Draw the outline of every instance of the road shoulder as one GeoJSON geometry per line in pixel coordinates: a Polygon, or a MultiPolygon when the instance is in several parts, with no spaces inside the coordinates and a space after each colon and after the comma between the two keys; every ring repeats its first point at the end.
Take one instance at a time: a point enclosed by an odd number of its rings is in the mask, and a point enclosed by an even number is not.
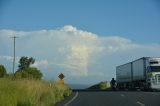
{"type": "Polygon", "coordinates": [[[63,106],[69,102],[71,99],[72,101],[72,97],[73,99],[76,95],[76,92],[71,92],[73,93],[69,96],[65,98],[64,99],[64,100],[59,102],[54,105],[55,106],[63,106]]]}

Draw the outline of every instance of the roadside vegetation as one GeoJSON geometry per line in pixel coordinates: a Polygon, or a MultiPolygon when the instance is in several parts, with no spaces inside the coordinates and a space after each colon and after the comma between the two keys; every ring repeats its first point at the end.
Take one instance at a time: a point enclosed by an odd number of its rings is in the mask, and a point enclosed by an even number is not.
{"type": "Polygon", "coordinates": [[[90,89],[93,90],[91,89],[96,90],[106,90],[110,88],[110,83],[108,82],[101,82],[99,83],[94,85],[88,88],[89,89],[90,89]]]}
{"type": "Polygon", "coordinates": [[[2,65],[0,65],[0,78],[5,77],[7,74],[7,72],[4,66],[2,65]]]}
{"type": "Polygon", "coordinates": [[[14,80],[7,78],[1,78],[0,81],[0,106],[49,106],[53,104],[54,105],[55,103],[60,101],[64,99],[65,97],[70,95],[71,93],[71,92],[70,88],[65,85],[59,84],[52,82],[47,82],[39,80],[23,79],[18,79],[14,80]]]}
{"type": "Polygon", "coordinates": [[[21,57],[20,61],[19,62],[19,69],[13,74],[7,74],[7,72],[4,66],[5,65],[0,65],[0,106],[49,106],[53,105],[58,102],[59,102],[65,98],[65,97],[69,96],[72,92],[70,88],[64,84],[59,83],[52,81],[47,81],[41,80],[42,76],[42,73],[35,67],[31,67],[30,65],[34,63],[35,60],[32,58],[25,57],[21,57]]]}

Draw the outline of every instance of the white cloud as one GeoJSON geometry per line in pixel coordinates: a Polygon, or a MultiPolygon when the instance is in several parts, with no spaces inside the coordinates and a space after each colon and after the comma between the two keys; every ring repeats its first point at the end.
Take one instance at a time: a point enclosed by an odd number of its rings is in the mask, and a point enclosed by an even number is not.
{"type": "MultiPolygon", "coordinates": [[[[81,30],[78,29],[70,25],[67,25],[63,27],[58,29],[50,30],[43,30],[27,32],[23,31],[6,30],[0,30],[0,60],[5,59],[9,61],[13,59],[12,58],[11,56],[6,56],[6,53],[8,53],[7,55],[11,54],[12,43],[10,37],[14,35],[19,36],[19,39],[17,39],[16,44],[17,55],[18,57],[25,56],[31,56],[37,59],[36,63],[32,66],[40,67],[42,66],[54,68],[52,67],[63,67],[66,73],[70,73],[70,75],[81,76],[88,76],[90,69],[89,71],[89,67],[93,68],[97,66],[91,64],[95,63],[99,64],[109,55],[113,55],[117,53],[125,53],[131,51],[146,50],[144,51],[151,50],[157,50],[159,53],[160,51],[159,49],[160,45],[156,44],[154,44],[154,46],[150,44],[147,45],[137,44],[133,42],[129,39],[117,36],[100,36],[93,33],[81,30]]],[[[99,75],[100,76],[101,76],[103,72],[99,75]]],[[[98,72],[93,72],[96,73],[98,72]]]]}
{"type": "MultiPolygon", "coordinates": [[[[0,56],[0,61],[6,61],[13,62],[13,56],[0,56]]],[[[20,58],[21,57],[15,57],[15,62],[18,63],[18,62],[20,58]]]]}
{"type": "Polygon", "coordinates": [[[13,61],[13,57],[11,56],[0,56],[1,61],[2,60],[13,61]]]}
{"type": "Polygon", "coordinates": [[[61,30],[61,31],[68,32],[76,32],[78,30],[76,28],[71,25],[65,25],[61,30]]]}
{"type": "Polygon", "coordinates": [[[50,64],[49,63],[47,60],[38,60],[40,61],[35,61],[35,63],[31,66],[36,67],[42,67],[40,66],[45,67],[46,67],[50,64]]]}

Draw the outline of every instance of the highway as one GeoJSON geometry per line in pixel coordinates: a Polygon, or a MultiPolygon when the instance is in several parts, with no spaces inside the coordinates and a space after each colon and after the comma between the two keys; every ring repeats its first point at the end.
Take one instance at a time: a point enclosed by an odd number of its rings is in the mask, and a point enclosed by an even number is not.
{"type": "Polygon", "coordinates": [[[133,91],[74,91],[74,95],[67,100],[66,100],[62,103],[56,106],[160,106],[160,92],[151,92],[133,91]]]}

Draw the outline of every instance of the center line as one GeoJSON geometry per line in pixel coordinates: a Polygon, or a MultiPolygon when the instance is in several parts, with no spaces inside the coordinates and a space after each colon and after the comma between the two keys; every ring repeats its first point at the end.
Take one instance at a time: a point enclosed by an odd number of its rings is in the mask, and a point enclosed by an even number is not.
{"type": "Polygon", "coordinates": [[[121,94],[122,97],[125,95],[121,94]]]}
{"type": "Polygon", "coordinates": [[[137,103],[138,104],[142,106],[144,106],[146,105],[140,102],[138,100],[137,103]]]}

